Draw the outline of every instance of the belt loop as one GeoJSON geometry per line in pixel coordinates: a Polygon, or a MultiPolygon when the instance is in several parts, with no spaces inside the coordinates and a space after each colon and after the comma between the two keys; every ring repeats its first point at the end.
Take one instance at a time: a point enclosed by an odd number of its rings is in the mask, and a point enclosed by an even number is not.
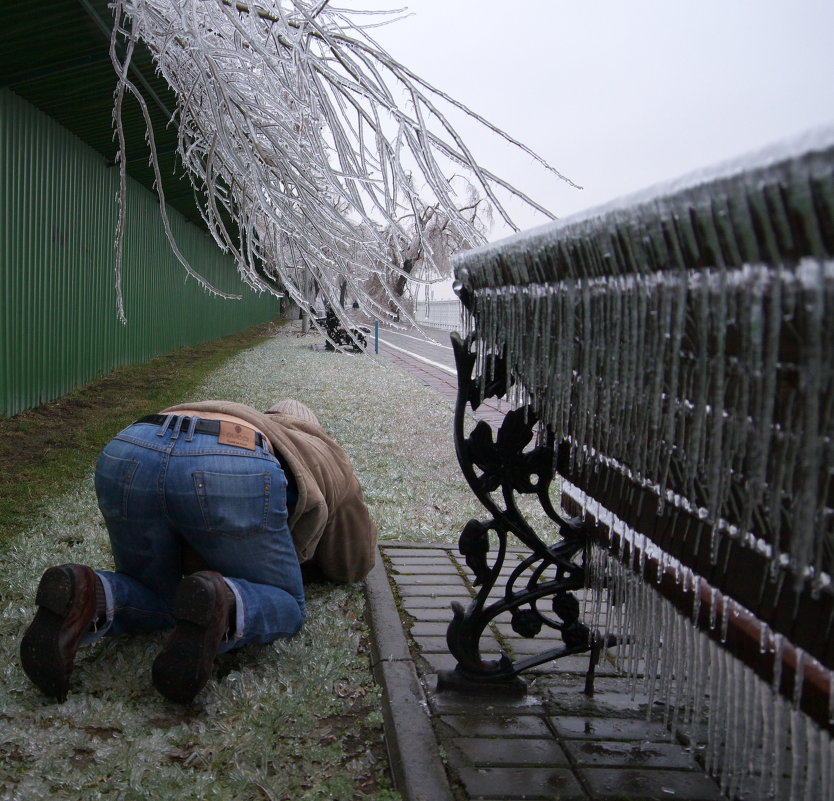
{"type": "Polygon", "coordinates": [[[170,426],[174,418],[174,415],[169,413],[166,417],[164,422],[161,426],[159,431],[157,434],[158,437],[163,437],[170,426]]]}
{"type": "Polygon", "coordinates": [[[178,414],[176,417],[176,421],[173,427],[173,431],[172,435],[171,440],[174,441],[178,438],[182,428],[184,422],[187,418],[178,414]]]}
{"type": "Polygon", "coordinates": [[[200,418],[196,416],[192,416],[189,420],[188,428],[186,434],[186,441],[191,442],[193,438],[194,432],[197,424],[200,418]]]}

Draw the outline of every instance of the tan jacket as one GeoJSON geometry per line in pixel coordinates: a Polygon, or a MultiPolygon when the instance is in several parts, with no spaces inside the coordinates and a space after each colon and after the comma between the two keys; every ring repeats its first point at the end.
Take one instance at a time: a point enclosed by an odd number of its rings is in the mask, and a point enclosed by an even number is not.
{"type": "Polygon", "coordinates": [[[163,411],[167,413],[183,409],[228,414],[246,421],[264,433],[270,441],[282,466],[294,475],[298,489],[298,501],[288,521],[300,563],[313,561],[329,579],[341,582],[361,581],[374,565],[377,530],[365,505],[361,488],[349,458],[337,443],[317,424],[284,414],[276,413],[266,414],[243,404],[221,401],[204,401],[175,405],[163,411]]]}

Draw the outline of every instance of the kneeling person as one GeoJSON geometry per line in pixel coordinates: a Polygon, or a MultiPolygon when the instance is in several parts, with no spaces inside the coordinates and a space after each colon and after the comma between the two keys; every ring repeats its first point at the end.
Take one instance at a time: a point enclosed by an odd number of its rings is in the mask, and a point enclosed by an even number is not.
{"type": "Polygon", "coordinates": [[[42,576],[36,595],[37,611],[21,642],[21,661],[27,675],[45,694],[64,700],[78,647],[105,636],[175,627],[152,667],[152,683],[167,699],[189,703],[210,678],[216,653],[297,634],[306,614],[301,566],[309,566],[335,582],[361,581],[373,565],[377,531],[365,506],[360,485],[347,455],[324,431],[311,411],[297,401],[285,400],[264,413],[242,404],[218,401],[183,404],[143,418],[119,433],[104,449],[96,465],[96,494],[109,534],[116,571],[95,571],[86,565],[68,564],[49,568],[42,576]]]}

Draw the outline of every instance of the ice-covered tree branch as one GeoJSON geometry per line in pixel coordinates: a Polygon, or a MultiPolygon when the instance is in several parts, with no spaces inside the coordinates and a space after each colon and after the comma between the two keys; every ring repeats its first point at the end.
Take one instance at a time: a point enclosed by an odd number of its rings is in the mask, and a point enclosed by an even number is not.
{"type": "MultiPolygon", "coordinates": [[[[386,308],[362,289],[370,277],[401,268],[424,227],[403,224],[408,214],[416,221],[427,209],[461,241],[476,245],[486,241],[465,199],[458,198],[451,176],[461,172],[506,222],[516,228],[504,203],[513,196],[550,218],[554,215],[502,178],[481,165],[448,119],[443,106],[457,109],[527,154],[560,179],[567,180],[524,145],[410,71],[377,45],[368,33],[367,14],[337,10],[326,0],[268,0],[251,5],[224,0],[115,0],[111,51],[118,77],[114,115],[121,142],[120,111],[125,92],[141,97],[141,90],[129,80],[127,66],[135,43],[144,42],[177,99],[178,155],[190,179],[205,223],[220,248],[234,256],[242,279],[257,290],[285,291],[304,307],[308,304],[299,284],[301,274],[338,310],[337,298],[348,285],[364,310],[376,316],[386,308]]],[[[166,223],[166,231],[185,268],[213,292],[179,254],[166,223]]],[[[157,172],[152,127],[147,123],[151,158],[157,172]]],[[[435,257],[432,247],[422,247],[421,258],[430,263],[435,257]]],[[[120,215],[116,254],[125,223],[120,215]]],[[[156,183],[165,213],[161,179],[156,183]]]]}

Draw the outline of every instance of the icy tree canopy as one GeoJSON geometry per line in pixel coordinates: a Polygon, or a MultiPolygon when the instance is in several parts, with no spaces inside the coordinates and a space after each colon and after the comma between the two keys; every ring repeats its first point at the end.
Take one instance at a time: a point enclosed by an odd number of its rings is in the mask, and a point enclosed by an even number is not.
{"type": "MultiPolygon", "coordinates": [[[[557,172],[527,148],[407,69],[375,43],[366,30],[375,24],[368,14],[332,8],[327,0],[265,0],[252,5],[221,0],[115,0],[111,55],[119,77],[115,103],[116,129],[120,136],[120,113],[125,93],[133,93],[145,109],[140,89],[129,79],[128,64],[138,42],[150,48],[158,69],[177,95],[178,153],[193,186],[206,225],[221,249],[234,255],[243,281],[258,290],[274,291],[279,284],[302,306],[307,305],[301,285],[313,284],[333,303],[344,283],[366,311],[374,315],[389,313],[366,293],[366,279],[402,264],[401,246],[413,246],[413,230],[404,231],[402,221],[410,212],[414,220],[427,201],[437,205],[463,240],[477,246],[485,240],[470,218],[458,211],[453,176],[463,175],[507,223],[516,228],[504,204],[513,195],[550,218],[551,214],[501,178],[480,165],[447,118],[450,107],[467,114],[562,178],[557,172]]],[[[215,292],[181,256],[169,232],[173,248],[189,272],[215,292]]],[[[121,232],[125,224],[122,210],[117,238],[117,285],[121,232]]],[[[156,165],[152,130],[145,110],[152,160],[156,165]]]]}

